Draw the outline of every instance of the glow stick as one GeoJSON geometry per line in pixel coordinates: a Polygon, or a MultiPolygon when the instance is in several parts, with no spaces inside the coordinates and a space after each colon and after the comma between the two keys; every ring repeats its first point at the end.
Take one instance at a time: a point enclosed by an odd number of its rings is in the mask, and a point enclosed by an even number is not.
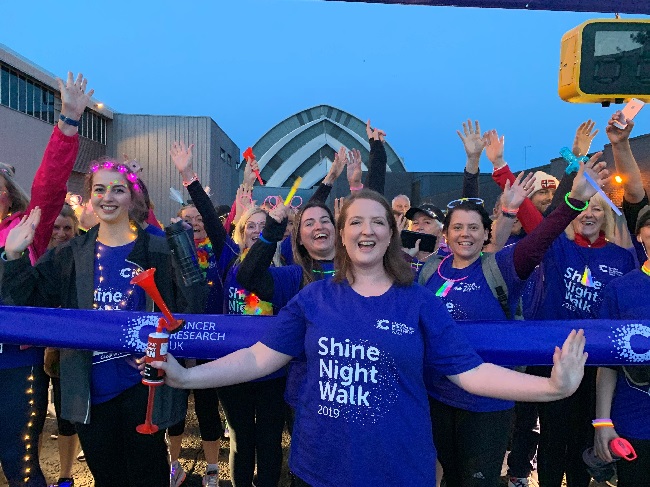
{"type": "Polygon", "coordinates": [[[289,205],[297,191],[298,188],[301,183],[302,179],[301,177],[297,177],[292,186],[284,202],[284,205],[287,206],[289,205]]]}

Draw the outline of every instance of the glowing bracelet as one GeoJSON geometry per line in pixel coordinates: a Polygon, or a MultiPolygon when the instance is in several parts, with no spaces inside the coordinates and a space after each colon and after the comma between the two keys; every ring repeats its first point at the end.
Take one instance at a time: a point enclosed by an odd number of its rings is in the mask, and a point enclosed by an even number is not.
{"type": "Polygon", "coordinates": [[[265,243],[269,245],[271,245],[275,243],[273,242],[269,241],[263,237],[263,236],[260,232],[259,236],[259,240],[260,240],[265,243]]]}
{"type": "Polygon", "coordinates": [[[613,422],[609,419],[601,420],[603,419],[599,420],[593,420],[591,425],[595,428],[606,427],[614,427],[613,422]]]}
{"type": "Polygon", "coordinates": [[[565,199],[566,204],[573,210],[581,212],[587,209],[589,204],[589,200],[585,202],[585,206],[582,208],[578,208],[574,206],[569,202],[569,198],[570,192],[567,192],[564,199],[565,199]]]}
{"type": "Polygon", "coordinates": [[[302,179],[301,177],[297,177],[297,178],[294,182],[285,200],[284,205],[287,206],[290,204],[298,188],[301,183],[302,179]]]}

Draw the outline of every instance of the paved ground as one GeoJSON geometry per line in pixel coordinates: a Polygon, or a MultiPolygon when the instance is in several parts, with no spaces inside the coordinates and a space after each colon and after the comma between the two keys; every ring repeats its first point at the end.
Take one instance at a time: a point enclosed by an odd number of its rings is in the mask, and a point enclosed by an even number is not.
{"type": "MultiPolygon", "coordinates": [[[[188,475],[182,487],[201,487],[201,481],[206,465],[201,445],[196,417],[193,410],[192,397],[190,398],[189,414],[183,441],[180,460],[188,475]]],[[[50,435],[56,432],[56,423],[54,418],[47,417],[43,436],[41,454],[41,466],[49,483],[55,483],[59,474],[58,468],[59,464],[57,441],[50,439],[50,435]]],[[[92,487],[94,482],[85,462],[75,461],[73,468],[73,475],[75,479],[75,487],[92,487]]],[[[228,440],[223,440],[219,460],[221,487],[231,487],[228,465],[229,445],[228,440]]],[[[290,438],[286,431],[283,438],[283,447],[285,454],[285,459],[283,469],[283,475],[279,487],[289,487],[290,483],[286,462],[290,438]]],[[[0,469],[0,487],[7,487],[8,485],[0,469]]]]}

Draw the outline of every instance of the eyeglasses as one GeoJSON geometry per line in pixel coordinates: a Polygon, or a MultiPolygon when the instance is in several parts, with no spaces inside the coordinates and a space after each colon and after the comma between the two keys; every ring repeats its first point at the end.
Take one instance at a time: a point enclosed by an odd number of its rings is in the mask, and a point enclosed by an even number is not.
{"type": "Polygon", "coordinates": [[[471,203],[477,205],[484,205],[484,200],[480,198],[471,197],[469,198],[463,198],[457,199],[452,201],[447,204],[447,208],[450,209],[454,208],[464,203],[471,203]]]}
{"type": "MultiPolygon", "coordinates": [[[[279,204],[283,204],[281,197],[277,196],[267,196],[264,201],[263,205],[268,205],[272,210],[279,204]]],[[[301,197],[296,194],[291,200],[289,207],[294,210],[298,209],[302,205],[303,201],[301,197]]]]}

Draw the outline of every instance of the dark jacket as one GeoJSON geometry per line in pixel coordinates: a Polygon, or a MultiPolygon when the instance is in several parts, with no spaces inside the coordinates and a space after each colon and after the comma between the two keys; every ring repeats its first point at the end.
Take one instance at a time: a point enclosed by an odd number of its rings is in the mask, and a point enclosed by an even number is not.
{"type": "MultiPolygon", "coordinates": [[[[27,256],[8,262],[0,260],[0,292],[6,305],[52,307],[59,307],[75,309],[93,309],[95,246],[99,225],[84,235],[77,237],[69,242],[48,252],[32,267],[27,256]]],[[[201,285],[179,289],[172,264],[172,257],[165,239],[150,235],[138,228],[138,237],[133,249],[127,259],[145,269],[157,268],[154,279],[161,296],[172,312],[201,312],[206,289],[201,285]]],[[[90,423],[90,383],[92,359],[92,351],[78,350],[61,350],[62,417],[73,422],[90,423]]],[[[175,424],[185,417],[186,401],[186,392],[165,386],[157,388],[153,422],[162,428],[175,424]]],[[[147,295],[146,311],[154,311],[154,304],[147,295]]]]}

